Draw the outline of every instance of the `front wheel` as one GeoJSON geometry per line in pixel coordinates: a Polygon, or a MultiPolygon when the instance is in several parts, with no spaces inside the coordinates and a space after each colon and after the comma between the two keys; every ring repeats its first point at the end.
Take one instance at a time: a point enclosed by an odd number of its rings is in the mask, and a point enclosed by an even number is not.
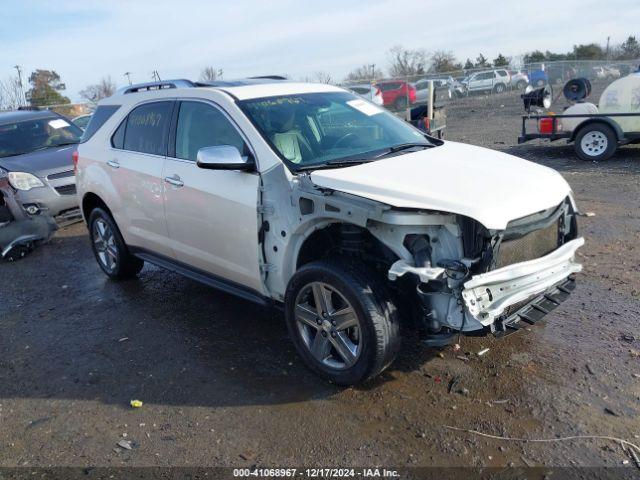
{"type": "Polygon", "coordinates": [[[502,93],[506,90],[506,86],[504,84],[500,83],[496,85],[495,84],[494,90],[493,88],[494,93],[498,94],[502,93]]]}
{"type": "Polygon", "coordinates": [[[406,97],[402,96],[397,98],[394,103],[394,106],[396,110],[401,110],[406,109],[407,105],[407,101],[406,97]]]}
{"type": "Polygon", "coordinates": [[[519,90],[524,90],[527,86],[528,84],[529,83],[523,80],[521,80],[517,82],[516,88],[519,90]]]}
{"type": "Polygon", "coordinates": [[[601,161],[609,159],[614,153],[617,147],[617,139],[615,133],[612,128],[605,124],[601,123],[595,123],[587,125],[580,129],[575,139],[574,146],[576,153],[580,159],[587,161],[601,161]]]}
{"type": "Polygon", "coordinates": [[[339,385],[351,385],[360,383],[379,374],[393,361],[399,348],[400,338],[396,310],[385,289],[372,272],[346,263],[318,261],[303,266],[290,280],[285,297],[285,312],[288,329],[298,353],[310,368],[324,378],[339,385]]]}

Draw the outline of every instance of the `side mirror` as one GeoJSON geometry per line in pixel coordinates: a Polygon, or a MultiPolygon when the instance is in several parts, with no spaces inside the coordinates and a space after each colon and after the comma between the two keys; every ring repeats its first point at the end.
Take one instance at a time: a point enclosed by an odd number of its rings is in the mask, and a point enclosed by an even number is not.
{"type": "Polygon", "coordinates": [[[236,170],[249,171],[255,169],[255,163],[252,157],[243,157],[235,146],[227,145],[220,145],[200,148],[197,153],[197,166],[204,169],[223,170],[236,170]]]}

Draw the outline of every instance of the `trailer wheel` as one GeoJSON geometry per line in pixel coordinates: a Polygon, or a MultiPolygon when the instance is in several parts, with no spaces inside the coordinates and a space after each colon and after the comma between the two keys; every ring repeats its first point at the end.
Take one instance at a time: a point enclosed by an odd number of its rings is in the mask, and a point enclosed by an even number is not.
{"type": "Polygon", "coordinates": [[[605,124],[601,123],[592,123],[581,128],[578,132],[575,138],[574,146],[576,153],[580,159],[587,161],[601,161],[609,159],[614,153],[617,147],[617,138],[612,128],[605,124]]]}

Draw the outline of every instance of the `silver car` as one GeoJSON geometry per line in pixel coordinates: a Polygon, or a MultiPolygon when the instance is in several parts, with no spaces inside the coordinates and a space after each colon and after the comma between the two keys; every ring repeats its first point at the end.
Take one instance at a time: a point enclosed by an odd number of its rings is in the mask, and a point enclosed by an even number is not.
{"type": "Polygon", "coordinates": [[[69,218],[79,213],[75,182],[74,166],[72,157],[83,131],[56,112],[48,111],[20,110],[11,112],[0,113],[0,169],[8,178],[10,184],[16,192],[15,197],[28,213],[33,215],[45,212],[52,216],[62,215],[69,218]]]}

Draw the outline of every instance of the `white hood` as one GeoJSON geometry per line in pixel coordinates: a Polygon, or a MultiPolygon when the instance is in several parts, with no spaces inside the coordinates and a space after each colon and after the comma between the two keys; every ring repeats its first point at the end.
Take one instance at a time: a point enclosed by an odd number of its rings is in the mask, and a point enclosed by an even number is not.
{"type": "Polygon", "coordinates": [[[570,187],[560,174],[554,170],[507,154],[484,148],[453,142],[446,142],[441,146],[396,156],[347,168],[317,170],[310,175],[313,183],[319,186],[375,200],[395,207],[433,210],[465,215],[478,221],[490,229],[505,229],[508,222],[558,205],[570,192],[570,187]]]}

